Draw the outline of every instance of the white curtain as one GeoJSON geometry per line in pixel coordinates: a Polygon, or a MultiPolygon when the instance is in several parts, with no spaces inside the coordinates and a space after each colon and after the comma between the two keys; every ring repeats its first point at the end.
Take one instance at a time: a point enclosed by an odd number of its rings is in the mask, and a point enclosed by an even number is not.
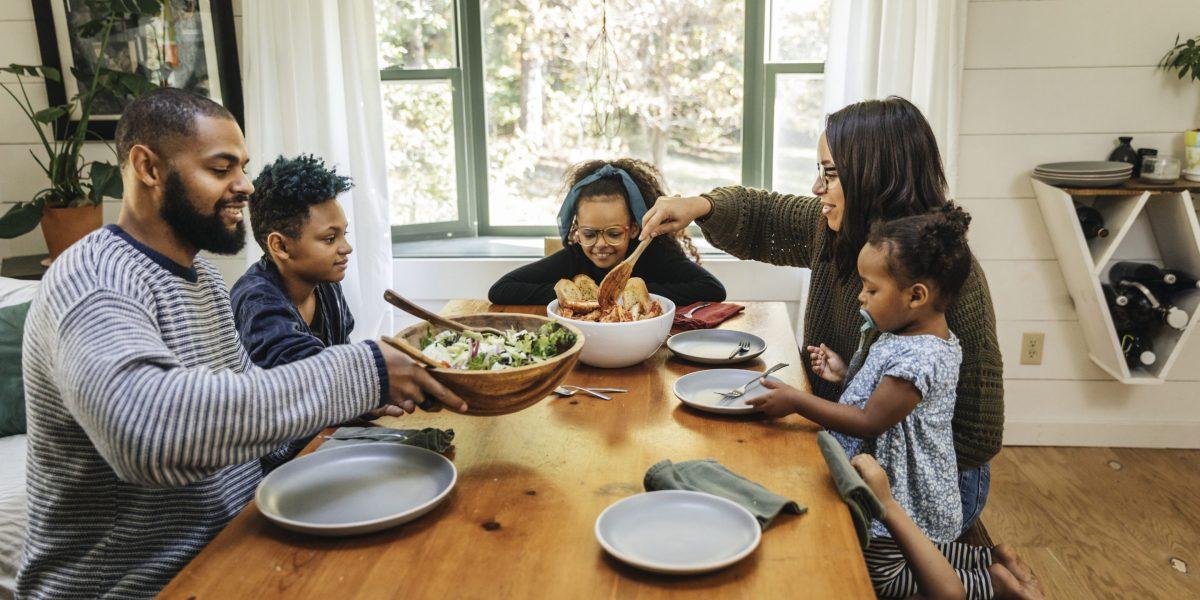
{"type": "Polygon", "coordinates": [[[952,195],[955,188],[960,95],[968,0],[833,0],[829,49],[825,67],[825,113],[831,113],[851,103],[867,99],[880,99],[892,95],[903,96],[920,108],[928,120],[938,141],[952,195]]]}
{"type": "MultiPolygon", "coordinates": [[[[360,340],[393,333],[390,308],[381,298],[392,280],[390,229],[379,76],[376,58],[374,18],[372,0],[249,0],[243,3],[244,45],[243,57],[247,143],[254,173],[280,155],[317,154],[353,179],[354,189],[338,197],[349,220],[350,242],[354,247],[343,288],[356,321],[353,339],[360,340]]],[[[248,261],[255,261],[262,253],[252,241],[248,246],[248,261]]]]}

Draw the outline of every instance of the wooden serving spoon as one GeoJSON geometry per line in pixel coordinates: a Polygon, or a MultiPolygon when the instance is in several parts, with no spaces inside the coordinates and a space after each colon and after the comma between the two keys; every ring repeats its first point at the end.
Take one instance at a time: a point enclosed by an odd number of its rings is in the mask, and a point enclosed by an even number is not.
{"type": "MultiPolygon", "coordinates": [[[[427,368],[440,369],[447,367],[430,358],[417,348],[402,339],[384,335],[381,339],[386,343],[399,350],[420,364],[427,368]]],[[[440,411],[441,404],[436,400],[427,396],[424,401],[417,404],[417,407],[429,412],[440,411]]]]}
{"type": "Polygon", "coordinates": [[[504,332],[492,327],[479,327],[469,326],[441,316],[425,309],[398,294],[391,289],[384,292],[384,299],[391,304],[410,314],[436,325],[461,332],[466,331],[504,335],[504,332]]]}
{"type": "Polygon", "coordinates": [[[632,274],[634,265],[652,241],[648,239],[641,242],[633,254],[617,265],[605,276],[600,285],[597,296],[601,309],[606,309],[616,304],[617,299],[619,298],[632,274]]]}
{"type": "Polygon", "coordinates": [[[444,368],[446,367],[430,358],[417,348],[402,339],[384,335],[381,340],[399,350],[414,360],[428,367],[435,368],[444,368]]]}

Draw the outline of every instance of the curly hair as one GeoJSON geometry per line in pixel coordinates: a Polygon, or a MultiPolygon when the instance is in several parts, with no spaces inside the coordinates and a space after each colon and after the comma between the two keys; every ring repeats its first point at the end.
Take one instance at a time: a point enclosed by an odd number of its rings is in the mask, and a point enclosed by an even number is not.
{"type": "Polygon", "coordinates": [[[951,201],[929,213],[873,223],[866,243],[887,252],[889,273],[905,287],[920,281],[930,282],[936,291],[935,308],[944,312],[955,299],[972,268],[972,256],[966,236],[971,219],[970,215],[951,201]]]}
{"type": "MultiPolygon", "coordinates": [[[[564,178],[564,195],[580,181],[606,165],[611,165],[627,172],[643,196],[647,209],[653,206],[657,198],[667,195],[665,182],[660,170],[649,162],[634,158],[620,158],[612,160],[590,160],[575,164],[568,169],[564,178]]],[[[625,198],[627,207],[630,202],[620,177],[614,176],[599,179],[580,190],[579,201],[602,196],[617,196],[625,198]]],[[[698,264],[701,262],[700,255],[686,230],[682,230],[673,236],[677,246],[698,264]]]]}
{"type": "Polygon", "coordinates": [[[297,238],[309,217],[309,207],[329,201],[353,186],[351,178],[336,174],[336,168],[327,168],[323,160],[311,155],[302,155],[291,159],[281,156],[261,171],[253,183],[255,189],[250,198],[249,207],[252,228],[255,239],[264,252],[269,253],[267,238],[270,233],[278,232],[290,238],[297,238]]]}

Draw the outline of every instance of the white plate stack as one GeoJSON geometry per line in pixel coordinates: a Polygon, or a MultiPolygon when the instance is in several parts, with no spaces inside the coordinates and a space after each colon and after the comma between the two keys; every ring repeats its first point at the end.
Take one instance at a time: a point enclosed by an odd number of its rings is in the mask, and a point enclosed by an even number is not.
{"type": "Polygon", "coordinates": [[[1034,176],[1047,183],[1060,186],[1087,187],[1109,187],[1117,185],[1131,178],[1133,165],[1125,162],[1105,161],[1077,161],[1071,162],[1048,163],[1036,166],[1034,170],[1034,176]]]}

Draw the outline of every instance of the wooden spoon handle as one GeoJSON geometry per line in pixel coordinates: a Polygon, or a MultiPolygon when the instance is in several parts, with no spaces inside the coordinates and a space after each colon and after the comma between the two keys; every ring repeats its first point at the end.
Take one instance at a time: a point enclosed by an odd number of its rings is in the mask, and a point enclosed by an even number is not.
{"type": "Polygon", "coordinates": [[[382,338],[384,342],[399,350],[414,360],[428,367],[435,368],[441,368],[444,366],[424,355],[421,351],[402,339],[390,337],[385,335],[382,338]]]}
{"type": "Polygon", "coordinates": [[[643,240],[635,250],[633,254],[624,261],[632,267],[637,261],[650,244],[651,240],[643,240]]]}
{"type": "Polygon", "coordinates": [[[442,317],[437,314],[427,310],[408,300],[392,290],[386,290],[384,293],[384,299],[391,304],[410,314],[436,325],[461,332],[467,330],[467,327],[455,321],[442,317]]]}

